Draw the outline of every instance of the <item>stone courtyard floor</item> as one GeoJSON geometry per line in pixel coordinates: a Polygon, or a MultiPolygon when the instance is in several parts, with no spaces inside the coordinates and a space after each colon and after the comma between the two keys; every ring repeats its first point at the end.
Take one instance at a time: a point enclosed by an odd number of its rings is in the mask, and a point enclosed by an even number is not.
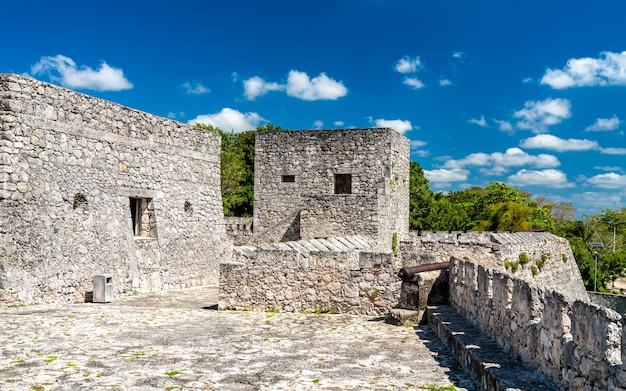
{"type": "Polygon", "coordinates": [[[294,390],[387,390],[391,389],[474,390],[474,386],[428,326],[400,327],[386,324],[380,319],[363,316],[346,315],[216,311],[217,287],[205,287],[151,294],[115,298],[114,302],[105,304],[40,305],[0,309],[0,390],[260,390],[271,389],[294,390]]]}

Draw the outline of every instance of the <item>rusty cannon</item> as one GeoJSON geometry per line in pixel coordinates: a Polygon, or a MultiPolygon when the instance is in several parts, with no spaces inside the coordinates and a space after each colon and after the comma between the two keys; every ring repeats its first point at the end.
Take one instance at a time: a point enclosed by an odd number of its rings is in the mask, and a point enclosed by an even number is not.
{"type": "Polygon", "coordinates": [[[397,274],[397,276],[403,280],[408,280],[412,278],[419,273],[437,270],[444,270],[449,269],[449,262],[439,262],[437,263],[432,263],[413,266],[405,267],[401,268],[397,274]]]}

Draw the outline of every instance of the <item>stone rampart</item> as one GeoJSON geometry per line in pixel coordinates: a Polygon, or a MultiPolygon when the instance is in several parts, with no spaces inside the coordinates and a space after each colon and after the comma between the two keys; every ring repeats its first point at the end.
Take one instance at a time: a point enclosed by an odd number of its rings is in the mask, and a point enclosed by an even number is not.
{"type": "Polygon", "coordinates": [[[1,74],[0,81],[0,303],[11,304],[84,300],[95,274],[109,274],[113,276],[115,294],[218,283],[219,261],[231,259],[231,246],[226,239],[220,193],[219,163],[220,135],[17,75],[1,74]]]}
{"type": "Polygon", "coordinates": [[[225,224],[226,230],[227,235],[232,239],[233,245],[237,246],[241,245],[248,244],[253,234],[253,221],[252,217],[224,217],[225,224]]]}
{"type": "Polygon", "coordinates": [[[513,233],[477,232],[420,232],[413,231],[399,245],[399,253],[403,266],[408,266],[438,262],[446,262],[452,257],[467,259],[492,269],[508,273],[517,278],[521,278],[533,285],[556,290],[572,298],[587,301],[589,300],[577,265],[567,240],[546,232],[517,232],[513,233]]]}
{"type": "Polygon", "coordinates": [[[616,311],[617,312],[624,315],[626,314],[626,297],[622,294],[612,294],[597,292],[588,292],[590,298],[592,302],[598,305],[606,307],[616,311]]]}
{"type": "Polygon", "coordinates": [[[342,237],[319,240],[277,243],[259,246],[244,246],[235,248],[234,262],[221,264],[220,285],[220,309],[233,308],[237,309],[276,310],[291,312],[322,312],[383,315],[398,303],[400,292],[400,280],[395,276],[392,255],[369,252],[370,245],[360,237],[342,237]]]}
{"type": "Polygon", "coordinates": [[[498,342],[502,346],[542,373],[552,382],[564,390],[625,390],[626,378],[626,329],[624,325],[626,318],[611,310],[591,303],[572,299],[556,291],[533,286],[523,280],[469,261],[452,259],[450,263],[450,301],[455,308],[498,342]]]}

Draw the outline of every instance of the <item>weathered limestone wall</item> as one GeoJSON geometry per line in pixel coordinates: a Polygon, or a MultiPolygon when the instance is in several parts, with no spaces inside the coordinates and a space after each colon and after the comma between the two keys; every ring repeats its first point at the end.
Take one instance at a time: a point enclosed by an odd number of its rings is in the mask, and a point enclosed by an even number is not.
{"type": "Polygon", "coordinates": [[[409,140],[392,129],[380,129],[363,129],[294,131],[257,134],[255,149],[255,200],[254,219],[255,235],[272,228],[287,217],[301,211],[299,224],[302,239],[348,235],[356,233],[371,236],[375,246],[390,250],[391,234],[396,231],[401,238],[408,230],[409,140]],[[351,174],[351,194],[335,194],[335,174],[351,174]],[[288,175],[294,181],[283,181],[288,175]]]}
{"type": "Polygon", "coordinates": [[[450,301],[456,309],[495,339],[502,346],[520,356],[523,361],[540,371],[563,390],[611,390],[622,391],[626,389],[626,330],[624,326],[626,318],[612,310],[579,300],[574,300],[556,291],[533,286],[523,280],[469,261],[452,259],[450,271],[450,301]]]}
{"type": "Polygon", "coordinates": [[[231,240],[235,246],[241,245],[248,244],[253,233],[253,221],[252,217],[224,217],[226,232],[228,236],[231,240]]]}
{"type": "Polygon", "coordinates": [[[452,257],[467,259],[495,270],[506,272],[533,285],[556,290],[574,299],[588,301],[589,299],[571,249],[567,240],[546,232],[527,232],[505,233],[483,232],[421,232],[412,231],[400,245],[399,255],[403,266],[409,266],[437,262],[446,262],[452,257]]]}
{"type": "Polygon", "coordinates": [[[323,312],[380,315],[384,315],[398,303],[400,292],[400,281],[395,275],[392,263],[392,255],[362,251],[369,250],[367,243],[358,237],[280,243],[261,246],[246,246],[235,248],[234,262],[221,264],[220,285],[220,309],[238,309],[277,310],[291,312],[323,312]]]}
{"type": "Polygon", "coordinates": [[[596,292],[588,292],[590,298],[592,303],[605,307],[609,308],[621,314],[626,315],[626,296],[622,295],[596,292]]]}
{"type": "Polygon", "coordinates": [[[305,209],[300,214],[300,238],[304,240],[337,236],[354,235],[361,235],[371,237],[377,237],[379,230],[377,218],[378,214],[378,197],[374,195],[313,195],[308,198],[305,209]],[[345,224],[352,221],[358,224],[345,224]]]}
{"type": "Polygon", "coordinates": [[[93,274],[112,274],[116,294],[218,283],[219,260],[230,259],[231,246],[226,239],[221,203],[219,171],[219,135],[17,75],[1,74],[0,82],[0,304],[21,304],[41,302],[81,301],[91,288],[93,274]],[[135,237],[130,198],[145,199],[139,205],[143,226],[135,237]]]}

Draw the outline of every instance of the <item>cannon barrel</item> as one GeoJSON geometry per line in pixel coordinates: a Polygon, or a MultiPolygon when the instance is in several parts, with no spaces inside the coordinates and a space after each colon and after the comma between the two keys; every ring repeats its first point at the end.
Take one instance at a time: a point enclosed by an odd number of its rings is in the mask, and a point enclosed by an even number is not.
{"type": "Polygon", "coordinates": [[[407,280],[413,278],[416,274],[429,271],[440,270],[444,270],[449,268],[449,262],[439,262],[437,263],[432,263],[406,267],[401,268],[397,274],[399,278],[403,280],[407,280]]]}

